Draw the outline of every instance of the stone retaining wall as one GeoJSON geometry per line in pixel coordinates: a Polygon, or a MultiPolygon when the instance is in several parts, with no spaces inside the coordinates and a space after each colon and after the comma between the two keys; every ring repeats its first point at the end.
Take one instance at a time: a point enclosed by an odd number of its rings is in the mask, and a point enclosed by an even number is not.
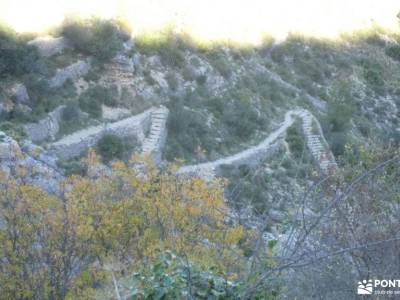
{"type": "Polygon", "coordinates": [[[31,123],[24,126],[25,131],[28,139],[34,142],[40,142],[49,139],[54,139],[55,135],[59,132],[59,124],[61,120],[63,111],[65,107],[64,104],[48,114],[48,116],[42,120],[36,123],[31,123]]]}
{"type": "Polygon", "coordinates": [[[151,113],[156,109],[152,108],[140,114],[112,123],[107,123],[100,125],[91,127],[78,131],[59,140],[49,146],[50,151],[58,156],[58,157],[66,159],[82,155],[89,148],[94,146],[100,138],[106,134],[114,134],[122,138],[136,137],[141,143],[144,139],[144,133],[150,128],[151,122],[151,113]]]}
{"type": "Polygon", "coordinates": [[[311,135],[310,126],[310,120],[315,120],[318,125],[320,123],[313,117],[311,113],[303,109],[302,109],[288,111],[285,115],[285,120],[278,128],[259,144],[255,146],[231,156],[219,159],[215,161],[195,165],[183,166],[178,170],[178,174],[193,176],[197,176],[207,180],[210,180],[220,174],[220,170],[222,165],[239,166],[245,164],[254,166],[259,164],[277,150],[279,146],[279,139],[294,122],[296,116],[302,119],[304,128],[303,129],[308,146],[313,155],[315,160],[318,164],[323,172],[327,172],[332,169],[336,169],[336,163],[330,150],[322,146],[322,142],[325,141],[321,128],[318,126],[318,133],[315,135],[311,135]],[[315,138],[317,135],[318,139],[315,138]]]}

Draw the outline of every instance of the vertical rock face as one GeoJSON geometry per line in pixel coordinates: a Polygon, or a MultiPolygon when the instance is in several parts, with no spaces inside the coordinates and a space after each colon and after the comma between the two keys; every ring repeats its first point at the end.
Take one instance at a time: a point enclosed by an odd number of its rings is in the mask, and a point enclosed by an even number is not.
{"type": "Polygon", "coordinates": [[[0,131],[0,172],[4,173],[8,176],[16,177],[18,182],[35,185],[50,193],[55,194],[59,193],[59,184],[63,177],[61,173],[57,168],[55,162],[55,158],[48,154],[41,148],[32,144],[26,145],[21,149],[17,142],[3,132],[0,131]]]}
{"type": "Polygon", "coordinates": [[[28,139],[34,142],[40,142],[49,139],[54,139],[59,130],[59,124],[61,120],[63,111],[66,106],[61,106],[50,113],[46,118],[42,120],[37,123],[31,123],[24,126],[25,131],[27,135],[28,139]]]}
{"type": "Polygon", "coordinates": [[[50,88],[56,88],[61,87],[68,79],[73,80],[85,75],[89,72],[90,68],[90,62],[88,61],[77,61],[77,62],[67,67],[62,69],[58,69],[55,75],[49,80],[49,84],[50,88]]]}
{"type": "Polygon", "coordinates": [[[56,38],[50,36],[46,36],[44,37],[39,37],[33,40],[28,42],[29,45],[35,46],[38,50],[38,51],[41,56],[48,57],[62,52],[65,48],[69,47],[69,45],[67,41],[64,37],[60,37],[56,38]]]}

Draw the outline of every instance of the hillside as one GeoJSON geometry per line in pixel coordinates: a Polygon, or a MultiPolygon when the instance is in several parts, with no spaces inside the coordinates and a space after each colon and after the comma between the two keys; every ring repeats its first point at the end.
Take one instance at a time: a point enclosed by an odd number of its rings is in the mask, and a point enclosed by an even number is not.
{"type": "MultiPolygon", "coordinates": [[[[41,217],[54,230],[36,238],[57,242],[63,225],[45,213],[47,205],[72,224],[67,234],[79,234],[79,248],[71,241],[72,256],[78,261],[59,263],[36,253],[34,237],[21,261],[15,261],[7,256],[14,249],[0,246],[0,253],[7,257],[7,267],[0,267],[3,273],[16,276],[12,266],[25,267],[33,277],[38,266],[29,265],[29,255],[39,255],[43,265],[56,266],[51,283],[46,283],[47,273],[39,280],[37,293],[31,290],[35,284],[31,282],[19,289],[0,276],[0,288],[7,290],[6,299],[114,299],[113,288],[126,296],[144,290],[152,290],[163,281],[165,299],[186,298],[208,299],[206,292],[218,299],[288,299],[300,294],[305,299],[352,299],[354,292],[335,291],[334,286],[342,284],[353,290],[347,275],[356,272],[366,276],[370,267],[377,273],[399,275],[391,267],[397,252],[395,243],[386,247],[388,255],[380,264],[371,258],[377,249],[346,253],[346,257],[307,267],[310,253],[317,260],[328,253],[363,245],[364,238],[371,242],[391,239],[398,228],[400,115],[400,34],[377,28],[345,35],[335,41],[292,35],[280,43],[266,37],[263,45],[202,44],[172,30],[132,38],[125,25],[116,21],[91,19],[87,20],[68,20],[48,36],[19,35],[7,28],[0,28],[0,185],[0,227],[13,228],[24,223],[24,216],[41,228],[41,217]],[[195,296],[179,294],[188,258],[193,266],[195,296]],[[33,207],[36,219],[21,207],[9,210],[9,201],[33,207]],[[156,276],[171,276],[174,267],[184,272],[168,284],[156,276]],[[135,269],[135,262],[144,267],[148,261],[157,265],[152,269],[135,269]],[[306,277],[324,289],[313,293],[306,277]],[[340,265],[332,279],[326,271],[334,264],[340,265]],[[130,272],[143,272],[134,282],[128,280],[130,272]],[[20,209],[22,220],[11,222],[13,214],[20,209]],[[160,214],[148,205],[149,200],[159,205],[160,214]],[[44,285],[52,285],[53,291],[45,297],[44,285]],[[306,264],[302,271],[287,270],[298,265],[306,264]],[[65,212],[56,199],[68,204],[65,212]],[[213,201],[218,204],[218,213],[213,211],[213,201]],[[206,278],[216,281],[208,287],[206,278]],[[30,296],[22,297],[24,291],[29,290],[30,296]],[[296,282],[290,290],[288,281],[296,282]],[[146,287],[150,276],[154,282],[146,287]],[[185,200],[194,205],[186,208],[185,200]],[[325,286],[331,280],[331,289],[325,286]]],[[[13,240],[13,235],[2,234],[0,241],[13,240]]],[[[138,299],[157,299],[151,292],[148,297],[141,294],[138,299]]]]}

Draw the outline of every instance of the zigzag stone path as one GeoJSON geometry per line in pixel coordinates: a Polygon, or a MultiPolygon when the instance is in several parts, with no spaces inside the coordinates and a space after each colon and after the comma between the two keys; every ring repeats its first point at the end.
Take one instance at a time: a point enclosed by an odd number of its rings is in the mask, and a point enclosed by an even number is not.
{"type": "Polygon", "coordinates": [[[133,116],[111,123],[105,123],[100,125],[87,128],[66,136],[48,146],[51,152],[61,158],[67,159],[81,155],[89,148],[94,146],[101,137],[108,133],[117,135],[122,138],[128,138],[134,136],[142,143],[142,154],[151,154],[157,163],[161,162],[162,150],[167,136],[166,123],[169,114],[169,110],[165,106],[153,107],[140,114],[133,116]],[[145,136],[146,131],[150,132],[145,136]]]}
{"type": "Polygon", "coordinates": [[[315,160],[318,164],[322,172],[326,173],[330,170],[336,169],[337,166],[333,156],[329,149],[323,136],[322,131],[316,118],[309,112],[303,109],[291,110],[286,113],[284,121],[280,126],[258,145],[245,150],[234,155],[219,159],[215,161],[194,165],[183,166],[178,170],[178,174],[193,176],[197,176],[209,180],[213,178],[220,173],[221,166],[226,165],[238,166],[243,164],[256,165],[264,160],[278,147],[276,142],[294,122],[296,116],[301,118],[303,123],[303,131],[309,148],[315,160]],[[314,119],[318,133],[313,135],[312,124],[314,119]]]}

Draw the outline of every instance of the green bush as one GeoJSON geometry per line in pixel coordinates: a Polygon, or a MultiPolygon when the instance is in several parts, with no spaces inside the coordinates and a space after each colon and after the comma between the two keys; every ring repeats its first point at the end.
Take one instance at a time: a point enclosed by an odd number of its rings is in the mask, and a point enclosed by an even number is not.
{"type": "Polygon", "coordinates": [[[25,136],[26,135],[24,129],[19,125],[18,124],[6,121],[7,122],[4,122],[0,123],[0,131],[2,131],[13,138],[18,141],[21,141],[25,136]]]}
{"type": "Polygon", "coordinates": [[[395,60],[400,61],[400,46],[396,44],[397,45],[391,45],[386,48],[385,51],[386,54],[395,60]]]}
{"type": "Polygon", "coordinates": [[[108,20],[103,20],[96,18],[86,20],[72,19],[67,19],[62,26],[61,33],[71,41],[75,48],[88,55],[92,55],[101,62],[107,61],[115,56],[119,50],[123,48],[124,39],[126,35],[115,22],[108,20]]]}
{"type": "Polygon", "coordinates": [[[215,133],[206,125],[207,121],[206,116],[200,113],[188,109],[184,107],[184,98],[172,97],[168,105],[171,112],[167,123],[168,131],[168,142],[166,150],[166,158],[169,160],[173,160],[177,158],[188,160],[192,159],[194,154],[201,148],[203,150],[208,154],[216,148],[215,133]]]}
{"type": "Polygon", "coordinates": [[[227,299],[239,299],[237,295],[239,290],[238,285],[209,270],[204,271],[196,265],[188,262],[169,251],[165,251],[154,264],[149,266],[149,268],[134,274],[129,281],[131,288],[132,299],[227,299]]]}
{"type": "Polygon", "coordinates": [[[160,56],[163,63],[174,67],[179,68],[183,67],[185,63],[185,59],[183,51],[178,48],[177,48],[172,45],[168,45],[166,44],[163,48],[163,49],[159,51],[160,56]]]}
{"type": "Polygon", "coordinates": [[[377,63],[373,63],[369,61],[364,60],[363,62],[362,60],[363,72],[363,76],[368,85],[376,94],[380,94],[380,95],[384,93],[385,89],[384,70],[382,66],[377,63]]]}
{"type": "Polygon", "coordinates": [[[178,79],[175,73],[173,72],[168,72],[166,76],[166,80],[169,86],[172,91],[176,91],[178,87],[179,83],[178,79]]]}
{"type": "Polygon", "coordinates": [[[125,147],[123,142],[122,139],[115,135],[111,134],[106,134],[108,135],[105,135],[97,142],[96,147],[97,153],[101,155],[103,162],[107,163],[112,160],[115,159],[122,159],[124,151],[125,151],[125,147]]]}
{"type": "Polygon", "coordinates": [[[74,121],[78,120],[80,112],[78,103],[74,101],[69,101],[71,102],[68,102],[62,112],[62,120],[67,122],[74,121]]]}
{"type": "Polygon", "coordinates": [[[296,121],[296,123],[290,127],[287,131],[286,140],[289,145],[289,148],[291,152],[296,158],[300,158],[302,155],[304,151],[305,147],[304,139],[302,136],[301,130],[299,129],[299,125],[296,121]]]}
{"type": "Polygon", "coordinates": [[[75,159],[66,160],[62,160],[58,161],[58,166],[64,170],[66,176],[70,176],[75,175],[85,176],[86,174],[86,168],[85,163],[82,162],[80,158],[73,158],[75,159]]]}
{"type": "Polygon", "coordinates": [[[100,118],[102,115],[102,104],[110,106],[116,106],[116,91],[113,89],[107,88],[100,85],[96,85],[90,87],[84,92],[80,95],[79,100],[79,107],[84,111],[88,113],[91,117],[96,118],[100,118]]]}
{"type": "Polygon", "coordinates": [[[322,127],[329,144],[332,151],[335,156],[342,155],[344,151],[345,145],[347,142],[347,132],[350,126],[350,121],[352,116],[353,110],[352,106],[347,104],[341,103],[333,103],[329,105],[327,115],[322,123],[322,127]]]}
{"type": "Polygon", "coordinates": [[[207,79],[207,75],[203,74],[204,75],[200,75],[196,78],[196,82],[200,85],[204,85],[206,83],[207,79]]]}
{"type": "Polygon", "coordinates": [[[232,70],[230,65],[228,61],[223,57],[218,57],[220,58],[215,59],[213,63],[214,66],[217,70],[225,79],[229,79],[232,74],[232,70]]]}
{"type": "Polygon", "coordinates": [[[9,76],[19,76],[33,71],[37,65],[37,62],[39,57],[36,48],[27,44],[11,29],[0,25],[0,79],[9,76]]]}

